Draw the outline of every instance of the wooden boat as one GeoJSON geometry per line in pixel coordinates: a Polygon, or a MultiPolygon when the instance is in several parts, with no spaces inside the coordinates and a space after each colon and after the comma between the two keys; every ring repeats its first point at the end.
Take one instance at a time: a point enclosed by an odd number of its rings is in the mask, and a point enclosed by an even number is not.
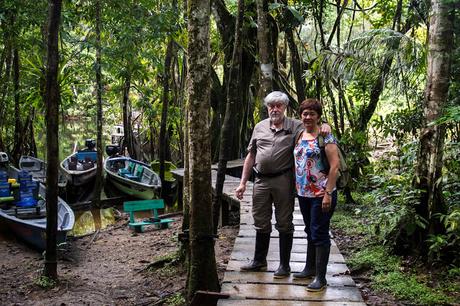
{"type": "Polygon", "coordinates": [[[140,161],[135,160],[128,157],[121,156],[119,157],[111,157],[105,160],[104,167],[108,180],[118,189],[124,193],[140,199],[153,199],[159,197],[161,189],[161,181],[157,173],[156,173],[146,164],[140,161]]]}
{"type": "MultiPolygon", "coordinates": [[[[46,184],[46,163],[42,160],[35,157],[29,156],[21,156],[19,163],[19,169],[28,171],[32,175],[33,179],[38,181],[41,183],[46,184]]],[[[66,187],[67,183],[67,179],[65,174],[59,168],[58,187],[62,188],[66,187]]]]}
{"type": "Polygon", "coordinates": [[[94,182],[96,176],[97,164],[97,152],[94,150],[95,144],[92,140],[86,140],[86,149],[75,152],[70,155],[63,160],[60,165],[61,169],[65,176],[67,180],[67,184],[71,187],[79,187],[84,185],[88,185],[94,182]]]}
{"type": "MultiPolygon", "coordinates": [[[[38,193],[39,197],[37,204],[29,207],[18,207],[19,204],[15,205],[14,197],[0,197],[0,220],[6,224],[10,230],[16,234],[19,238],[37,249],[42,250],[46,249],[46,205],[45,201],[46,193],[45,185],[39,183],[38,193]]],[[[72,229],[75,221],[74,213],[71,208],[67,205],[65,201],[58,197],[58,213],[57,236],[57,244],[65,243],[67,236],[67,232],[72,229]]],[[[8,168],[8,175],[14,183],[18,176],[19,170],[10,166],[8,168]]]]}

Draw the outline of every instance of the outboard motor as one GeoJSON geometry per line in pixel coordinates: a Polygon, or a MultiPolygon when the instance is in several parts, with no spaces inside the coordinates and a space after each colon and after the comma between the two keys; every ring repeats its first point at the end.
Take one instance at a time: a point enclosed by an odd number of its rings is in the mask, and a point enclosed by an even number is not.
{"type": "Polygon", "coordinates": [[[90,151],[94,151],[96,144],[95,140],[91,139],[86,139],[85,142],[86,150],[90,151]]]}
{"type": "Polygon", "coordinates": [[[3,152],[0,152],[0,169],[7,169],[7,167],[9,160],[7,153],[3,152]]]}
{"type": "Polygon", "coordinates": [[[119,146],[114,144],[109,144],[111,145],[106,145],[106,152],[109,157],[113,157],[118,156],[118,155],[120,152],[120,148],[119,146]]]}

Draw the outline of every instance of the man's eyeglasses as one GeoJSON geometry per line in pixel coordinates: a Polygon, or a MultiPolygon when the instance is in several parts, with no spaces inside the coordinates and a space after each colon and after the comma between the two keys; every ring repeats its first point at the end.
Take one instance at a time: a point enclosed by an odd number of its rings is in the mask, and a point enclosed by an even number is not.
{"type": "Polygon", "coordinates": [[[272,109],[276,108],[280,109],[284,107],[284,104],[282,103],[276,103],[274,104],[268,104],[268,108],[272,109]]]}

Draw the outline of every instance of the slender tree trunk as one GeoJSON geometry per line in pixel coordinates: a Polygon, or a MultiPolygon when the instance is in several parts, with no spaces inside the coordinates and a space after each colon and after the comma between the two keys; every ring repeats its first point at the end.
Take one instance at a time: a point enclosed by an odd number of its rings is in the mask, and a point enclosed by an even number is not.
{"type": "Polygon", "coordinates": [[[189,37],[188,54],[189,58],[188,83],[189,123],[189,179],[190,205],[190,257],[187,298],[190,302],[197,290],[214,291],[219,290],[214,249],[214,238],[212,224],[211,173],[211,162],[209,129],[210,92],[209,27],[210,5],[209,0],[188,0],[188,29],[189,37]]]}
{"type": "Polygon", "coordinates": [[[6,151],[6,146],[3,140],[3,128],[5,125],[6,103],[5,98],[8,91],[8,81],[10,77],[11,66],[12,54],[10,45],[7,33],[4,34],[5,40],[5,46],[3,50],[3,53],[5,56],[1,63],[3,68],[3,62],[5,66],[5,73],[0,75],[0,81],[1,79],[0,88],[0,151],[6,151]]]}
{"type": "Polygon", "coordinates": [[[299,104],[305,100],[305,85],[306,87],[305,81],[302,76],[303,75],[302,68],[302,63],[300,59],[299,53],[295,42],[292,29],[290,29],[285,32],[287,42],[288,42],[291,58],[291,65],[293,73],[295,83],[296,87],[297,99],[299,104]]]}
{"type": "Polygon", "coordinates": [[[19,161],[20,155],[22,150],[23,134],[22,126],[21,122],[20,103],[20,86],[19,82],[20,77],[19,75],[20,71],[19,62],[19,52],[16,46],[13,51],[13,78],[14,100],[14,113],[15,121],[14,144],[14,148],[12,154],[13,162],[17,165],[19,161]]]}
{"type": "Polygon", "coordinates": [[[336,101],[329,82],[325,82],[326,90],[329,96],[331,103],[332,113],[334,125],[334,129],[336,132],[339,139],[341,138],[341,134],[339,124],[338,114],[337,110],[336,101]]]}
{"type": "MultiPolygon", "coordinates": [[[[167,125],[167,119],[169,103],[170,96],[171,66],[172,58],[174,50],[173,49],[174,41],[170,38],[168,42],[165,58],[163,78],[163,87],[162,110],[161,123],[160,127],[159,148],[159,160],[160,164],[159,173],[161,181],[164,182],[165,166],[165,160],[167,145],[167,137],[166,133],[167,125]]],[[[162,188],[162,193],[164,196],[164,188],[162,188]]]]}
{"type": "Polygon", "coordinates": [[[127,148],[129,155],[134,159],[138,159],[134,141],[134,137],[132,125],[132,115],[131,104],[129,98],[129,94],[131,86],[131,75],[129,72],[124,81],[123,92],[123,102],[122,100],[123,115],[124,135],[123,144],[122,148],[127,148]]]}
{"type": "MultiPolygon", "coordinates": [[[[235,28],[235,37],[233,53],[230,69],[228,87],[227,89],[226,108],[223,126],[220,135],[220,142],[219,159],[215,189],[216,195],[213,200],[213,221],[214,233],[217,234],[217,232],[222,204],[222,194],[228,160],[231,150],[233,135],[236,130],[235,123],[235,117],[237,112],[237,108],[240,104],[239,99],[240,93],[239,95],[241,76],[242,46],[242,30],[245,6],[244,8],[244,0],[238,0],[238,15],[235,28]]],[[[223,224],[228,223],[228,220],[223,220],[223,224]]],[[[228,205],[224,208],[228,211],[228,205]]]]}
{"type": "Polygon", "coordinates": [[[260,87],[258,97],[261,104],[260,113],[261,119],[267,118],[268,114],[266,108],[262,104],[264,97],[270,93],[273,89],[273,49],[271,42],[270,28],[268,22],[268,5],[267,0],[256,0],[257,10],[257,38],[259,46],[258,48],[260,59],[260,78],[259,76],[260,87]]]}
{"type": "Polygon", "coordinates": [[[431,125],[441,114],[447,100],[451,74],[450,70],[453,41],[453,10],[451,4],[442,0],[432,0],[429,28],[427,82],[425,92],[425,102],[424,113],[425,127],[421,130],[420,146],[416,171],[416,179],[415,187],[422,190],[420,204],[416,206],[416,213],[429,222],[426,229],[420,229],[415,235],[415,243],[422,246],[422,253],[426,253],[428,249],[426,239],[429,234],[442,234],[445,229],[435,213],[445,213],[446,209],[442,194],[442,182],[441,178],[442,172],[443,147],[445,134],[445,125],[431,125]]]}
{"type": "Polygon", "coordinates": [[[93,203],[94,207],[100,207],[100,199],[103,182],[103,177],[102,173],[103,163],[102,164],[103,154],[102,134],[103,118],[102,98],[103,90],[102,77],[102,73],[101,46],[101,0],[96,0],[95,6],[96,14],[95,26],[96,42],[96,61],[95,65],[96,79],[97,108],[97,117],[96,121],[97,125],[97,163],[96,178],[94,195],[93,199],[93,203]]]}
{"type": "Polygon", "coordinates": [[[46,200],[47,215],[46,238],[46,249],[44,271],[44,275],[52,279],[57,280],[57,252],[56,247],[57,237],[57,224],[58,186],[59,146],[58,137],[59,125],[58,121],[60,97],[59,86],[57,81],[59,60],[58,43],[58,39],[62,0],[49,0],[48,25],[48,49],[46,73],[46,85],[45,94],[47,126],[46,132],[47,148],[47,177],[46,200]]]}

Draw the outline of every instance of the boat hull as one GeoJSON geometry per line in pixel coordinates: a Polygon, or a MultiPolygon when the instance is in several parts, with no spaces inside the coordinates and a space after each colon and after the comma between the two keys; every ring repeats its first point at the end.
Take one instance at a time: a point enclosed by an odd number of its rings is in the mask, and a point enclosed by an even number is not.
{"type": "MultiPolygon", "coordinates": [[[[40,206],[45,215],[38,215],[34,218],[21,219],[25,212],[31,212],[35,211],[35,207],[31,208],[18,208],[18,214],[16,214],[14,207],[10,208],[4,203],[0,209],[0,218],[11,231],[20,239],[37,249],[41,251],[46,249],[46,227],[47,223],[46,214],[46,205],[42,199],[40,205],[40,206]]],[[[75,217],[72,209],[58,196],[57,245],[63,243],[67,240],[67,232],[72,229],[75,221],[75,217]]],[[[10,178],[17,178],[18,169],[10,167],[8,171],[10,178]]],[[[46,189],[45,185],[41,184],[39,186],[39,193],[41,198],[46,198],[46,189]]]]}
{"type": "MultiPolygon", "coordinates": [[[[32,247],[40,251],[46,250],[46,225],[44,228],[40,227],[34,225],[16,221],[6,217],[0,211],[0,217],[4,220],[5,224],[14,234],[18,238],[32,247]]],[[[67,238],[67,234],[68,230],[58,230],[57,232],[56,241],[57,245],[61,244],[66,242],[67,238]]]]}
{"type": "MultiPolygon", "coordinates": [[[[46,164],[43,160],[30,156],[21,156],[19,163],[19,169],[28,171],[31,174],[33,178],[41,183],[46,184],[46,164]]],[[[62,171],[62,169],[59,169],[58,184],[58,188],[62,188],[66,187],[67,183],[67,179],[66,175],[62,171]]]]}
{"type": "MultiPolygon", "coordinates": [[[[138,162],[131,159],[122,157],[113,159],[108,159],[104,164],[104,168],[108,179],[117,189],[125,194],[141,199],[154,199],[160,197],[161,187],[161,183],[157,184],[148,184],[144,182],[139,182],[128,179],[121,176],[118,173],[111,171],[109,166],[114,160],[126,162],[130,161],[133,162],[138,162]]],[[[148,168],[147,169],[148,165],[139,162],[142,166],[146,167],[146,168],[150,175],[154,175],[157,179],[159,181],[158,175],[148,168]]]]}
{"type": "Polygon", "coordinates": [[[144,187],[133,184],[129,184],[126,180],[121,180],[117,177],[111,174],[108,174],[107,176],[112,184],[119,190],[128,195],[141,199],[153,199],[157,197],[158,193],[157,191],[156,191],[152,188],[144,188],[144,187]]]}
{"type": "Polygon", "coordinates": [[[76,155],[78,153],[73,153],[63,160],[60,165],[62,171],[67,179],[67,183],[69,187],[80,187],[85,185],[89,185],[94,183],[96,176],[97,164],[93,167],[89,169],[83,170],[69,170],[69,162],[70,158],[76,155]]]}

